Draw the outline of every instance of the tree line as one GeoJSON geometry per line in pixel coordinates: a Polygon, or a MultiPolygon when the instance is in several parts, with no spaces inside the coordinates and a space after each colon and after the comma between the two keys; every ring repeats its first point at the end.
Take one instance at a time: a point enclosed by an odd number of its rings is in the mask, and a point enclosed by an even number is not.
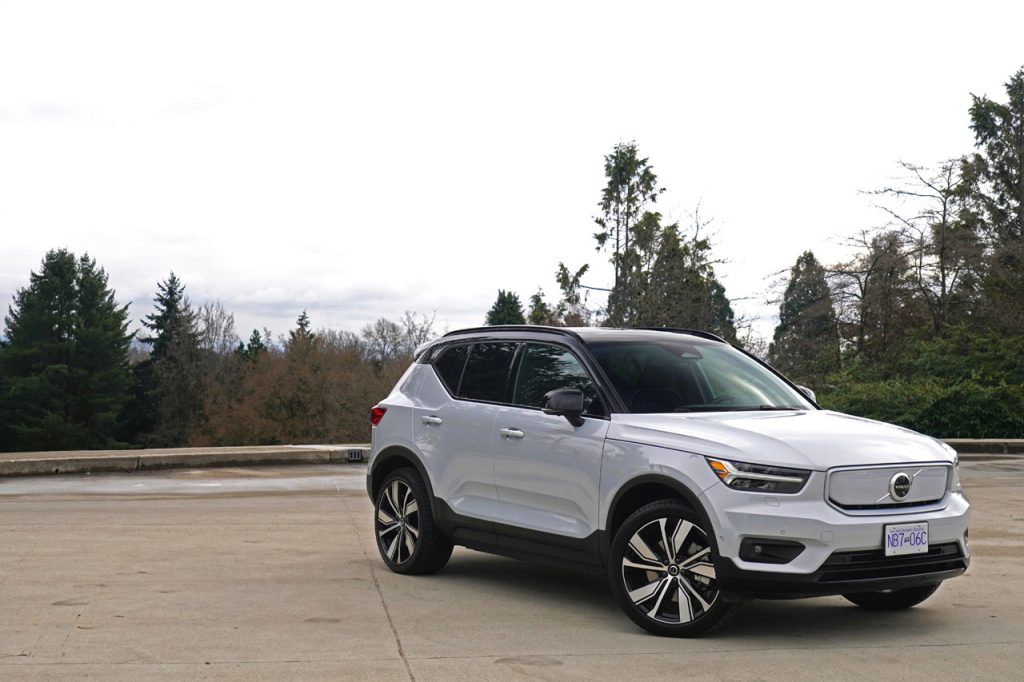
{"type": "Polygon", "coordinates": [[[969,114],[976,149],[968,155],[931,164],[899,163],[900,177],[890,185],[864,193],[887,216],[884,226],[864,229],[847,240],[851,257],[840,263],[822,264],[810,250],[803,251],[783,278],[778,323],[770,340],[760,338],[747,320],[738,319],[715,271],[716,260],[698,211],[689,225],[667,224],[655,207],[663,191],[648,159],[641,157],[635,143],[619,143],[605,159],[606,184],[601,193],[595,238],[597,249],[607,253],[614,273],[606,305],[590,311],[580,304],[586,265],[572,273],[560,262],[556,272],[563,296],[557,305],[548,307],[539,291],[524,311],[517,293],[502,290],[487,316],[487,323],[593,324],[690,328],[711,331],[761,357],[796,381],[815,388],[824,407],[892,422],[943,437],[1024,437],[1024,205],[1024,71],[1019,69],[1007,82],[1005,102],[974,95],[969,114]]]}
{"type": "Polygon", "coordinates": [[[5,319],[5,337],[0,345],[0,451],[14,451],[303,443],[362,442],[367,439],[366,409],[392,388],[418,345],[433,336],[433,318],[407,313],[400,321],[381,318],[358,333],[314,328],[305,310],[287,335],[274,339],[268,330],[254,330],[244,342],[236,333],[233,315],[216,301],[194,307],[186,295],[184,283],[173,273],[158,285],[152,313],[141,320],[142,331],[131,333],[128,306],[118,304],[105,271],[88,255],[78,257],[64,248],[48,252],[27,286],[18,291],[5,319]]]}
{"type": "MultiPolygon", "coordinates": [[[[737,316],[717,274],[708,221],[696,209],[685,224],[670,222],[656,209],[665,189],[635,143],[620,143],[606,156],[592,246],[608,258],[613,274],[604,305],[590,304],[589,266],[556,265],[557,298],[551,302],[539,288],[524,305],[516,292],[501,290],[485,318],[487,324],[592,325],[696,328],[711,331],[764,359],[796,381],[814,387],[823,406],[896,423],[942,437],[1024,437],[1024,167],[1024,72],[1021,68],[1006,84],[1006,102],[975,96],[970,111],[976,150],[968,155],[931,164],[901,163],[901,179],[865,194],[888,216],[886,224],[849,237],[849,259],[824,265],[809,250],[800,253],[782,281],[778,323],[770,340],[760,338],[748,319],[737,316]]],[[[407,312],[401,320],[379,319],[357,333],[314,328],[303,310],[287,335],[274,338],[268,330],[255,330],[243,341],[236,332],[233,315],[216,301],[193,306],[174,272],[156,286],[153,311],[133,333],[127,305],[118,304],[105,272],[94,259],[59,249],[48,252],[9,306],[0,343],[0,451],[366,441],[366,409],[390,390],[420,344],[434,337],[434,318],[407,312]]]]}

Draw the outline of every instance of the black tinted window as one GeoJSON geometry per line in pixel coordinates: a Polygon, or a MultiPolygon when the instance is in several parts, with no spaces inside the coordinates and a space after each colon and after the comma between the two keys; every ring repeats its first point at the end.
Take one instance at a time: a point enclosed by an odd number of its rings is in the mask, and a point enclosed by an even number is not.
{"type": "Polygon", "coordinates": [[[602,414],[596,391],[588,375],[576,357],[568,350],[557,346],[542,344],[528,344],[522,356],[514,398],[516,404],[538,408],[543,407],[545,394],[552,390],[563,388],[578,388],[585,394],[585,411],[593,414],[602,414]]]}
{"type": "Polygon", "coordinates": [[[516,347],[516,343],[481,343],[473,346],[463,374],[459,395],[464,398],[497,402],[502,402],[507,398],[506,383],[516,347]]]}
{"type": "Polygon", "coordinates": [[[451,347],[443,351],[441,355],[433,364],[439,376],[450,392],[454,394],[458,392],[459,383],[469,349],[467,345],[451,347]]]}

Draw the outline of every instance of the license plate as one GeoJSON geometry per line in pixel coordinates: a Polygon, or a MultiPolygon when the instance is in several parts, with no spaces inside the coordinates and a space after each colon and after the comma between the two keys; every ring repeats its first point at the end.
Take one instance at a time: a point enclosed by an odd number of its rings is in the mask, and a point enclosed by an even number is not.
{"type": "Polygon", "coordinates": [[[928,522],[892,525],[885,525],[883,543],[885,556],[894,556],[923,553],[928,552],[928,522]]]}

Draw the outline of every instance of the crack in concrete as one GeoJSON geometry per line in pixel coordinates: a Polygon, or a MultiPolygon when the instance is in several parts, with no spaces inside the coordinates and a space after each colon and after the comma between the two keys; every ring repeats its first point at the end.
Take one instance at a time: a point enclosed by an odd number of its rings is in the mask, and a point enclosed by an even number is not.
{"type": "MultiPolygon", "coordinates": [[[[391,615],[371,558],[367,551],[361,530],[356,522],[357,515],[351,512],[349,516],[356,531],[357,540],[368,567],[370,574],[385,614],[387,622],[394,637],[398,652],[411,682],[416,680],[409,661],[404,651],[402,643],[391,615]]],[[[346,511],[352,512],[348,504],[344,504],[346,511]]]]}

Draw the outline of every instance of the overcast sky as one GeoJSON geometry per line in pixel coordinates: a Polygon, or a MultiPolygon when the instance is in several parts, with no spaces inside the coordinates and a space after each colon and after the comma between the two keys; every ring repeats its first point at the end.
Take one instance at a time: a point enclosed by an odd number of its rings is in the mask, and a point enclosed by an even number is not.
{"type": "Polygon", "coordinates": [[[556,263],[592,264],[585,284],[609,286],[610,269],[592,240],[606,152],[618,141],[636,140],[667,190],[660,207],[668,219],[686,222],[696,204],[714,222],[721,277],[738,313],[760,317],[759,329],[770,332],[776,310],[765,303],[771,278],[810,247],[826,262],[843,257],[842,238],[884,219],[858,191],[878,187],[896,172],[896,161],[930,162],[971,151],[970,92],[1005,99],[1003,84],[1024,62],[1022,3],[658,3],[214,2],[0,2],[0,300],[4,309],[49,248],[63,247],[96,257],[135,319],[149,312],[156,283],[174,269],[194,302],[217,299],[235,313],[239,332],[262,326],[283,334],[304,307],[315,325],[355,330],[376,317],[436,311],[439,328],[480,324],[499,288],[515,290],[525,300],[540,286],[554,299],[556,263]]]}

